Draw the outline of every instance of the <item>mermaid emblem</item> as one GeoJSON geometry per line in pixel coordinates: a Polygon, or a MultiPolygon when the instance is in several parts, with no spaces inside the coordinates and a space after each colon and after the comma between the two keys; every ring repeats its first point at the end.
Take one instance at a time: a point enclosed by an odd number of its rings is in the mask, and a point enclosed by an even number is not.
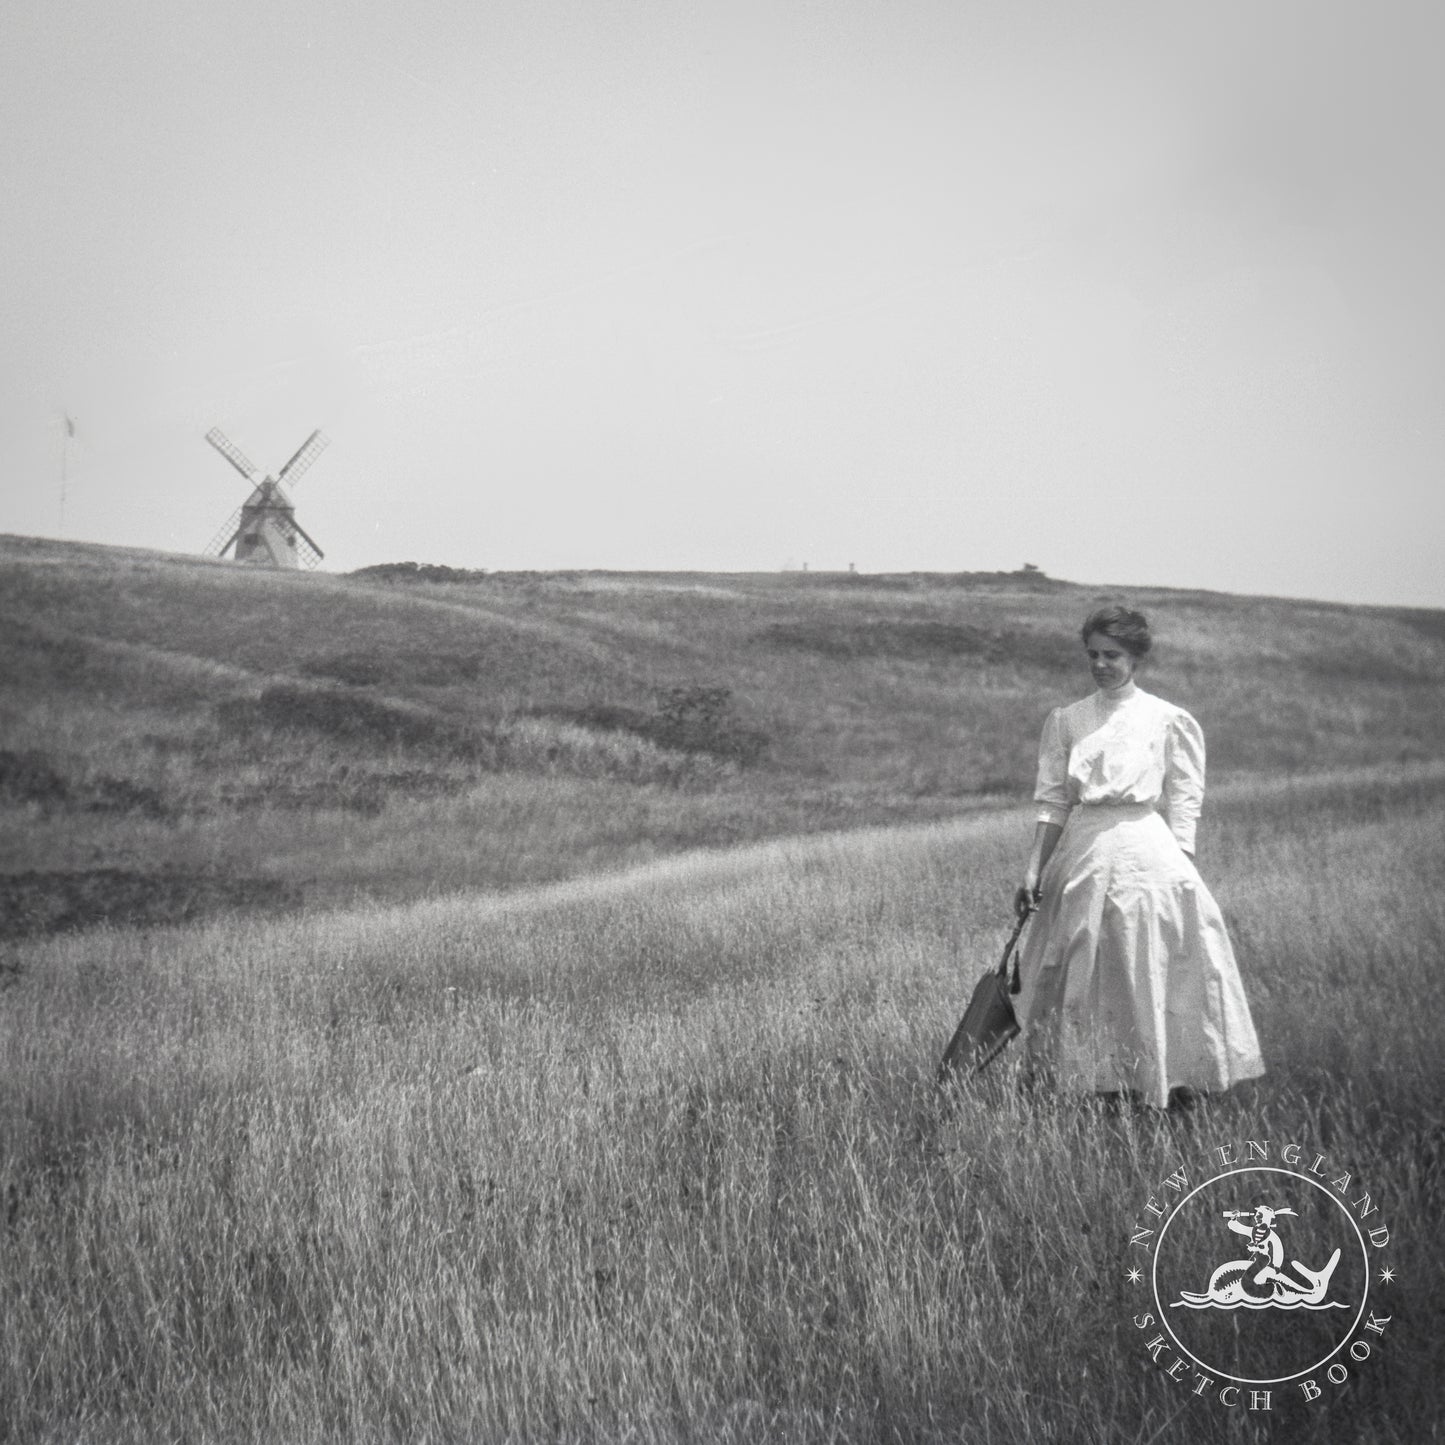
{"type": "Polygon", "coordinates": [[[1171,1307],[1236,1309],[1318,1309],[1349,1308],[1343,1303],[1326,1300],[1331,1278],[1342,1255],[1337,1247],[1321,1270],[1312,1270],[1295,1259],[1283,1270],[1284,1247],[1275,1225],[1277,1218],[1296,1214],[1292,1209],[1261,1206],[1249,1211],[1228,1210],[1222,1214],[1230,1230],[1248,1238],[1247,1258],[1226,1262],[1215,1269],[1203,1294],[1181,1291],[1181,1298],[1172,1302],[1171,1307]]]}

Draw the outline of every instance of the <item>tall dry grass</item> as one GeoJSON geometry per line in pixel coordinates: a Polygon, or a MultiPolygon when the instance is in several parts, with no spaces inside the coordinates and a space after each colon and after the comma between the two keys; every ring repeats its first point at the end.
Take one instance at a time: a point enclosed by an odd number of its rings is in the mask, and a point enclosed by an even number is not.
{"type": "Polygon", "coordinates": [[[17,1441],[713,1440],[1420,1440],[1437,1426],[1441,1272],[1432,1231],[1445,1197],[1440,1120],[1443,902],[1421,879],[1442,876],[1445,790],[1438,775],[1395,772],[1220,792],[1210,812],[1200,861],[1231,917],[1271,1072],[1263,1084],[1184,1120],[1110,1117],[1016,1094],[1006,1067],[973,1093],[940,1098],[932,1065],[979,968],[993,963],[1028,826],[1019,815],[769,845],[488,900],[471,898],[148,934],[100,933],[8,950],[0,1027],[0,1189],[6,1220],[0,1267],[0,1436],[17,1441]],[[1188,1398],[1141,1353],[1125,1276],[1128,1232],[1141,1194],[1207,1143],[1246,1136],[1314,1141],[1369,1182],[1391,1223],[1397,1325],[1348,1386],[1307,1408],[1284,1390],[1267,1418],[1188,1398]]]}

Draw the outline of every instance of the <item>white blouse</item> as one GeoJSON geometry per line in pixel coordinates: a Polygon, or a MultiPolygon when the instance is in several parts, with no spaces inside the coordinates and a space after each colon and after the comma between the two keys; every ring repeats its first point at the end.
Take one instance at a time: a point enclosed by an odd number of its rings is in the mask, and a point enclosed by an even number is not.
{"type": "Polygon", "coordinates": [[[1074,805],[1162,804],[1166,822],[1182,849],[1193,854],[1197,821],[1204,795],[1205,751],[1202,730],[1190,713],[1129,683],[1111,693],[1098,692],[1080,702],[1051,711],[1042,731],[1035,796],[1038,821],[1063,825],[1074,805]]]}

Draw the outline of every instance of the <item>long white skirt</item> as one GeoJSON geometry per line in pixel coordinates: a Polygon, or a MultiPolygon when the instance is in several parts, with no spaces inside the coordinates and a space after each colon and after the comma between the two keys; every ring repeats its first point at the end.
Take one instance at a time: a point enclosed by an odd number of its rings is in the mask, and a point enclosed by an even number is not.
{"type": "Polygon", "coordinates": [[[1165,1108],[1174,1086],[1212,1092],[1264,1073],[1258,1041],[1231,944],[1218,904],[1152,805],[1075,806],[1041,879],[1041,905],[1028,926],[1020,962],[1021,990],[1017,1006],[1027,1064],[1065,1090],[1135,1092],[1146,1103],[1165,1108]]]}

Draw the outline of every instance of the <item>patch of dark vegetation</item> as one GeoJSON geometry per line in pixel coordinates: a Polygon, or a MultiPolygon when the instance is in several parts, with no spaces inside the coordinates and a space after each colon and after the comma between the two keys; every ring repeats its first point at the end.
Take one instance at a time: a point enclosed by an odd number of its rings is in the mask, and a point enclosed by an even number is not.
{"type": "Polygon", "coordinates": [[[338,776],[304,783],[280,780],[258,785],[225,785],[217,795],[222,806],[239,811],[267,808],[300,811],[347,811],[374,818],[384,811],[388,796],[395,794],[411,797],[437,796],[457,788],[458,776],[419,769],[373,772],[341,768],[338,776]]]}
{"type": "Polygon", "coordinates": [[[489,574],[483,569],[460,569],[438,564],[424,564],[408,561],[396,563],[379,564],[353,571],[345,575],[353,579],[391,583],[438,582],[445,583],[475,583],[485,580],[489,574]]]}
{"type": "Polygon", "coordinates": [[[969,590],[1006,589],[1012,591],[1048,592],[1074,589],[1075,584],[1050,577],[1034,564],[1027,563],[1012,571],[969,571],[954,573],[926,572],[902,573],[867,573],[805,570],[783,574],[783,580],[792,586],[830,588],[842,586],[895,591],[924,591],[936,589],[958,589],[969,590]]]}
{"type": "Polygon", "coordinates": [[[46,812],[62,808],[109,814],[136,813],[155,819],[167,817],[171,811],[157,790],[128,779],[105,776],[80,784],[72,784],[52,766],[48,755],[38,750],[0,751],[0,804],[37,805],[46,812]]]}
{"type": "Polygon", "coordinates": [[[369,817],[379,816],[384,810],[385,798],[381,790],[330,781],[301,784],[280,781],[256,786],[225,786],[218,792],[220,806],[236,811],[252,811],[264,808],[291,811],[345,811],[369,817]]]}
{"type": "Polygon", "coordinates": [[[91,650],[79,637],[66,633],[53,633],[20,619],[8,623],[0,635],[0,661],[8,686],[14,688],[26,683],[51,688],[57,685],[72,686],[84,678],[91,656],[91,650]]]}
{"type": "Polygon", "coordinates": [[[153,788],[122,778],[102,777],[89,786],[83,795],[83,805],[89,812],[139,814],[152,819],[162,819],[170,816],[172,811],[158,791],[153,788]]]}
{"type": "Polygon", "coordinates": [[[226,912],[277,913],[299,907],[303,891],[295,884],[272,879],[229,877],[183,872],[138,872],[115,868],[102,868],[78,872],[29,872],[0,875],[0,940],[70,932],[103,924],[121,927],[182,925],[226,912]]]}
{"type": "Polygon", "coordinates": [[[483,729],[463,726],[418,709],[345,690],[280,683],[265,687],[258,697],[230,699],[215,705],[214,714],[223,731],[245,736],[260,731],[303,734],[375,749],[415,748],[462,760],[479,767],[493,769],[503,766],[506,748],[503,739],[483,729]]]}
{"type": "Polygon", "coordinates": [[[485,659],[478,653],[441,652],[418,649],[410,652],[395,654],[353,652],[305,659],[298,668],[303,675],[331,680],[355,687],[411,685],[443,687],[476,681],[483,673],[485,659]]]}
{"type": "Polygon", "coordinates": [[[655,712],[602,703],[573,708],[540,709],[535,715],[546,716],[601,731],[625,731],[673,751],[705,754],[745,766],[759,761],[771,739],[763,732],[746,726],[736,714],[730,688],[716,685],[689,685],[670,688],[660,694],[655,712]]]}
{"type": "Polygon", "coordinates": [[[1020,568],[1009,571],[987,571],[947,574],[939,579],[940,585],[970,588],[1002,588],[1040,592],[1072,590],[1075,584],[1051,577],[1033,563],[1025,563],[1020,568]]]}
{"type": "Polygon", "coordinates": [[[1445,610],[1404,608],[1384,609],[1384,615],[1404,623],[1418,633],[1434,641],[1445,642],[1445,610]]]}
{"type": "Polygon", "coordinates": [[[453,790],[458,782],[456,776],[420,769],[404,769],[373,775],[367,781],[380,789],[416,796],[438,795],[453,790]]]}
{"type": "Polygon", "coordinates": [[[14,804],[36,803],[46,808],[62,806],[69,800],[70,790],[65,778],[53,769],[46,754],[36,750],[14,751],[0,751],[0,802],[14,804]]]}
{"type": "Polygon", "coordinates": [[[1015,662],[1052,669],[1077,666],[1077,645],[1065,638],[1024,632],[1000,632],[965,624],[928,619],[921,620],[817,621],[773,624],[754,635],[754,640],[768,646],[807,652],[842,661],[883,658],[912,661],[975,660],[996,664],[1015,662]]]}
{"type": "Polygon", "coordinates": [[[734,711],[731,690],[724,686],[691,685],[670,688],[661,695],[657,712],[649,724],[648,736],[661,746],[681,751],[706,753],[746,765],[758,760],[769,742],[765,733],[744,726],[734,711]]]}
{"type": "Polygon", "coordinates": [[[552,718],[599,731],[625,731],[644,736],[652,720],[651,715],[639,709],[606,703],[595,703],[576,707],[558,707],[534,709],[532,715],[552,718]]]}

